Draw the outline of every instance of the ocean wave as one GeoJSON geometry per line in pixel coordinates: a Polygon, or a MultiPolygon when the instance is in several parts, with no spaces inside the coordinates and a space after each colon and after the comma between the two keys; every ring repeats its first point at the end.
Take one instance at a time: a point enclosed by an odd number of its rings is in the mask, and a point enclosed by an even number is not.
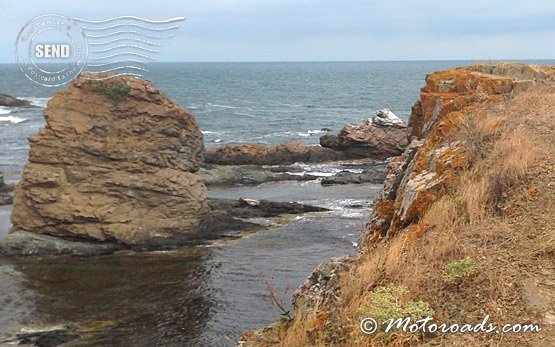
{"type": "Polygon", "coordinates": [[[23,118],[11,116],[0,116],[0,122],[10,122],[14,124],[20,123],[25,121],[28,120],[23,118]]]}
{"type": "Polygon", "coordinates": [[[215,104],[211,103],[207,103],[206,106],[209,106],[219,108],[231,109],[235,109],[239,108],[239,107],[227,105],[215,104]]]}
{"type": "Polygon", "coordinates": [[[7,114],[11,113],[11,110],[3,107],[1,105],[0,108],[0,114],[7,114]]]}
{"type": "Polygon", "coordinates": [[[217,134],[217,132],[211,131],[201,131],[202,133],[206,135],[211,134],[217,134]]]}
{"type": "Polygon", "coordinates": [[[325,133],[327,131],[321,130],[308,130],[307,132],[301,133],[297,133],[297,136],[302,137],[308,137],[319,134],[325,133]]]}
{"type": "Polygon", "coordinates": [[[23,96],[18,98],[29,101],[35,106],[44,108],[45,106],[46,108],[48,101],[52,98],[48,97],[31,97],[23,96]]]}

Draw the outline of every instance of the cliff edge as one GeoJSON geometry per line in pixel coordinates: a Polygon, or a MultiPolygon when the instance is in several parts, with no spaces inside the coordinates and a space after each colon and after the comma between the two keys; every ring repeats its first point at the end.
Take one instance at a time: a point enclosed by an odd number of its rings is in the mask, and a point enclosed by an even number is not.
{"type": "Polygon", "coordinates": [[[430,74],[412,111],[407,132],[409,144],[401,155],[389,159],[385,183],[375,200],[371,214],[364,227],[357,256],[336,258],[317,267],[294,294],[295,317],[291,319],[283,319],[267,328],[244,333],[239,342],[240,346],[469,346],[546,346],[555,344],[555,221],[553,210],[555,202],[555,68],[514,63],[495,63],[474,65],[430,74]],[[494,324],[538,324],[541,332],[454,334],[433,332],[413,333],[397,330],[386,334],[381,324],[373,334],[364,334],[360,328],[361,319],[370,317],[379,321],[408,317],[414,320],[430,316],[434,323],[478,324],[486,317],[494,324]]]}

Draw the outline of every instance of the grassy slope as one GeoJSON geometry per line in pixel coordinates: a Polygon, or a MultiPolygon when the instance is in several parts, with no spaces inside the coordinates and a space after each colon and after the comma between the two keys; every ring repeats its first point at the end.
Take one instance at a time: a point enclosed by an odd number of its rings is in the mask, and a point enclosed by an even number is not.
{"type": "Polygon", "coordinates": [[[536,87],[511,99],[463,116],[456,130],[449,134],[449,140],[463,143],[464,156],[472,164],[458,171],[452,188],[435,201],[415,226],[385,242],[371,243],[348,273],[341,278],[341,286],[331,319],[325,310],[304,315],[298,313],[293,323],[277,325],[252,345],[308,346],[412,346],[423,345],[462,346],[555,346],[555,93],[545,87],[536,87]],[[436,320],[463,323],[480,322],[487,313],[495,323],[539,323],[542,327],[541,333],[484,335],[477,334],[424,336],[411,334],[380,334],[370,337],[361,334],[358,329],[359,320],[375,310],[375,303],[369,293],[387,285],[404,286],[409,290],[401,300],[423,301],[433,308],[436,320]],[[476,263],[477,270],[456,280],[448,280],[448,265],[461,260],[476,263]]]}

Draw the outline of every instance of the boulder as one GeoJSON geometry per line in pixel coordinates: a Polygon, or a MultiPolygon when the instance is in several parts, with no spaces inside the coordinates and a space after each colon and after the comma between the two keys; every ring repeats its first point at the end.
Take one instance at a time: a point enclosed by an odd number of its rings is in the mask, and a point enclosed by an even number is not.
{"type": "Polygon", "coordinates": [[[320,146],[344,152],[349,158],[373,158],[382,159],[401,154],[408,143],[406,124],[388,109],[377,110],[373,117],[366,120],[362,123],[358,125],[347,125],[336,135],[326,134],[320,138],[320,146]]]}
{"type": "Polygon", "coordinates": [[[203,138],[194,117],[159,91],[151,82],[127,76],[111,77],[104,80],[91,80],[89,74],[81,74],[67,90],[56,93],[44,111],[46,126],[30,139],[29,161],[16,188],[12,218],[13,229],[65,238],[98,241],[110,241],[128,245],[144,245],[165,243],[187,238],[188,234],[196,232],[203,218],[209,210],[207,202],[207,191],[197,171],[202,160],[203,138]]]}
{"type": "Polygon", "coordinates": [[[6,94],[0,93],[0,106],[13,107],[19,107],[28,108],[37,107],[33,105],[32,105],[30,101],[18,99],[13,97],[6,94]]]}

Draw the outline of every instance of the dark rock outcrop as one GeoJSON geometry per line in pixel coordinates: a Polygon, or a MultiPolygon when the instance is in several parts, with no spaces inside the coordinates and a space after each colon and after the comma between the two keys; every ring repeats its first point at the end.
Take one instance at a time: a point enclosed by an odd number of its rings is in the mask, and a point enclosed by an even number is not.
{"type": "Polygon", "coordinates": [[[7,205],[12,204],[13,200],[12,194],[14,187],[14,186],[10,184],[6,184],[4,181],[4,177],[2,173],[0,173],[0,206],[3,205],[7,205]]]}
{"type": "Polygon", "coordinates": [[[0,106],[13,107],[32,108],[37,106],[32,105],[30,101],[18,99],[13,97],[6,94],[0,93],[0,106]]]}
{"type": "Polygon", "coordinates": [[[29,161],[16,188],[12,219],[13,229],[60,237],[96,241],[110,241],[130,245],[158,244],[184,238],[190,233],[195,232],[208,211],[207,192],[200,176],[196,173],[202,160],[203,137],[193,116],[164,95],[151,82],[126,76],[115,77],[100,81],[91,80],[83,73],[67,90],[55,94],[44,111],[46,126],[30,139],[29,161]]]}
{"type": "Polygon", "coordinates": [[[380,169],[366,169],[361,173],[356,173],[349,171],[342,171],[332,176],[322,178],[321,183],[323,186],[329,185],[352,184],[356,184],[369,183],[378,184],[383,183],[386,175],[385,172],[385,168],[380,169]]]}

